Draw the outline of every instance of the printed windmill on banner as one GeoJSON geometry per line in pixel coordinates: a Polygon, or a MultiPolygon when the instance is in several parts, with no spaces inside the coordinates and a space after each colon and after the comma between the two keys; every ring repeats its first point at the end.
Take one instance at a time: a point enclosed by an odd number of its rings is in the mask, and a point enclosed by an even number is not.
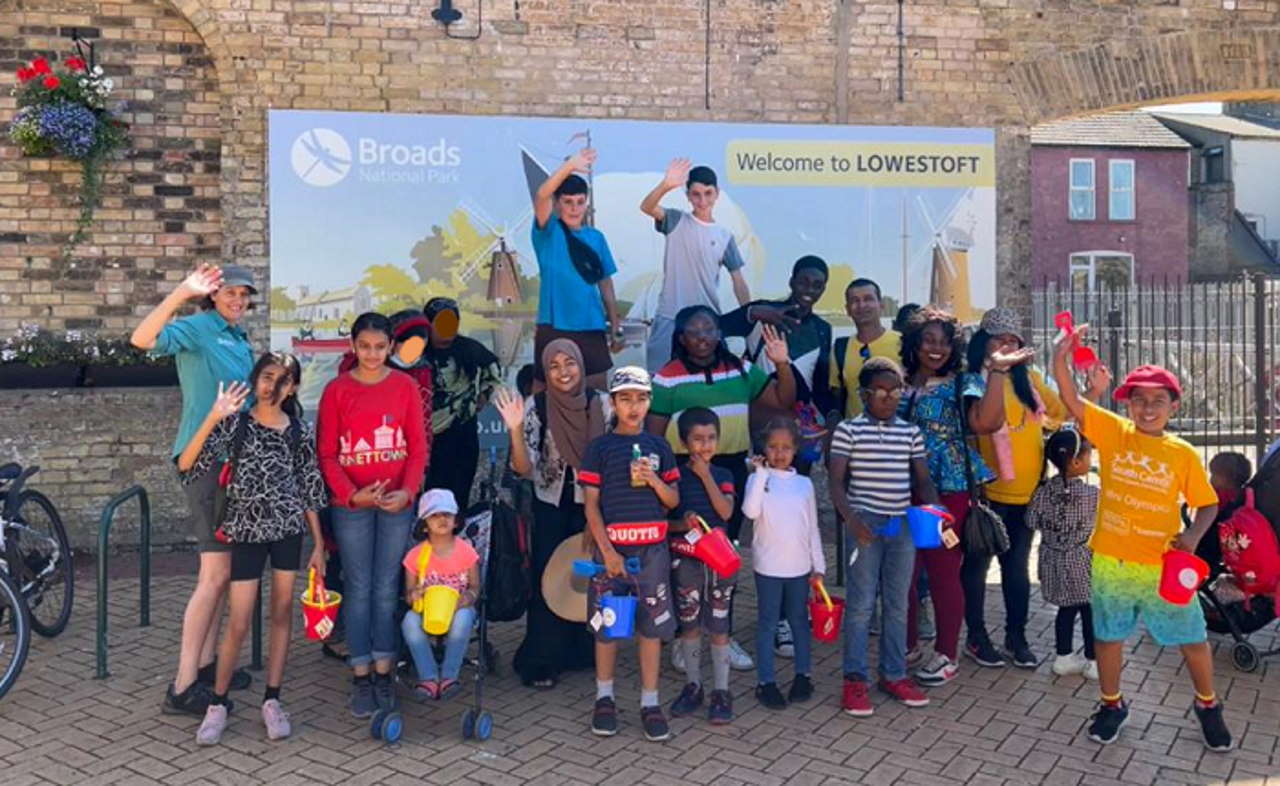
{"type": "Polygon", "coordinates": [[[458,206],[476,223],[495,237],[494,241],[475,254],[465,263],[460,279],[465,285],[476,275],[482,266],[489,269],[486,298],[498,305],[503,306],[522,303],[523,298],[519,281],[517,252],[507,243],[507,236],[520,231],[531,218],[533,213],[531,205],[513,221],[501,227],[480,208],[464,199],[458,206]]]}
{"type": "Polygon", "coordinates": [[[972,305],[969,269],[969,253],[974,244],[974,233],[977,217],[971,210],[961,210],[973,194],[970,188],[949,210],[940,224],[935,224],[927,204],[920,195],[916,194],[916,203],[930,231],[929,251],[931,268],[929,302],[948,310],[963,322],[973,321],[976,316],[972,305]]]}

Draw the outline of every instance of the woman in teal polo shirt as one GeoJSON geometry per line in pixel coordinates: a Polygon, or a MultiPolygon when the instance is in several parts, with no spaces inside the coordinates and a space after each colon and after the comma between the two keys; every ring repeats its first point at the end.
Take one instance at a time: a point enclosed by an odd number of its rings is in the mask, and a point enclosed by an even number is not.
{"type": "MultiPolygon", "coordinates": [[[[182,393],[182,414],[172,452],[174,458],[181,453],[212,405],[221,383],[246,382],[254,362],[252,347],[239,323],[249,308],[251,296],[257,293],[251,272],[241,266],[200,265],[146,316],[130,337],[134,346],[157,355],[174,355],[182,393]],[[191,300],[200,300],[201,312],[173,320],[174,314],[191,300]]],[[[165,713],[204,716],[211,694],[216,636],[230,576],[230,547],[214,538],[214,499],[218,473],[213,471],[183,487],[201,557],[197,584],[184,613],[181,649],[176,679],[168,686],[162,708],[165,713]]],[[[233,680],[233,687],[248,687],[248,674],[240,671],[233,680]]]]}

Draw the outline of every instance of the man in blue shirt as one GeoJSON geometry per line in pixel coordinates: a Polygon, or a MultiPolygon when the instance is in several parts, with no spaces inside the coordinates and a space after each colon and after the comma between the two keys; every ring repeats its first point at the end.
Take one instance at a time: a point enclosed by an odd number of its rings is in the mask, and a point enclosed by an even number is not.
{"type": "Polygon", "coordinates": [[[621,324],[611,277],[617,269],[604,235],[598,230],[585,224],[590,196],[586,181],[574,172],[589,171],[596,158],[595,150],[585,149],[570,158],[539,187],[534,197],[535,219],[532,230],[532,243],[538,260],[540,287],[534,351],[535,380],[544,382],[541,360],[542,349],[555,338],[569,338],[580,347],[584,361],[587,387],[603,390],[612,361],[610,350],[620,349],[621,324]]]}

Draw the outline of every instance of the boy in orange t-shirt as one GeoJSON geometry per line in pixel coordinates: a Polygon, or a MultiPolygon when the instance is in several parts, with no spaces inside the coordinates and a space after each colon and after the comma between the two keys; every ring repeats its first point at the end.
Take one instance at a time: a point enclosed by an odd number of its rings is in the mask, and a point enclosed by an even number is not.
{"type": "Polygon", "coordinates": [[[1067,361],[1074,339],[1062,335],[1054,348],[1053,371],[1063,402],[1080,425],[1083,435],[1096,446],[1101,468],[1102,489],[1092,541],[1092,602],[1101,700],[1088,729],[1089,738],[1104,745],[1115,741],[1130,712],[1120,690],[1124,640],[1132,633],[1140,613],[1149,634],[1161,646],[1180,646],[1197,694],[1193,705],[1207,749],[1220,752],[1232,749],[1233,741],[1214,691],[1212,653],[1207,642],[1203,615],[1197,602],[1182,606],[1165,602],[1158,593],[1163,555],[1169,547],[1193,553],[1217,514],[1217,495],[1193,446],[1164,430],[1178,408],[1182,392],[1177,376],[1159,366],[1141,366],[1130,373],[1113,396],[1127,405],[1128,419],[1081,399],[1067,361]],[[1183,501],[1196,510],[1193,527],[1181,532],[1179,505],[1183,501]]]}

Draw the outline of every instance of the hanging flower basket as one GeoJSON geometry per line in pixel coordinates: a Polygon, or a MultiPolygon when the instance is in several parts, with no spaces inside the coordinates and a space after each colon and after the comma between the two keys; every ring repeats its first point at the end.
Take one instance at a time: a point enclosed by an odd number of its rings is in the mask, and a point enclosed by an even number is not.
{"type": "Polygon", "coordinates": [[[62,157],[80,163],[82,176],[79,198],[80,210],[76,229],[67,246],[66,252],[83,241],[93,220],[94,212],[100,202],[104,163],[116,152],[128,144],[127,125],[107,109],[107,100],[114,87],[113,80],[105,77],[103,67],[93,64],[91,47],[88,61],[78,56],[67,57],[61,64],[52,64],[42,56],[17,69],[18,84],[12,89],[17,101],[18,110],[9,126],[9,137],[27,157],[62,157]]]}

